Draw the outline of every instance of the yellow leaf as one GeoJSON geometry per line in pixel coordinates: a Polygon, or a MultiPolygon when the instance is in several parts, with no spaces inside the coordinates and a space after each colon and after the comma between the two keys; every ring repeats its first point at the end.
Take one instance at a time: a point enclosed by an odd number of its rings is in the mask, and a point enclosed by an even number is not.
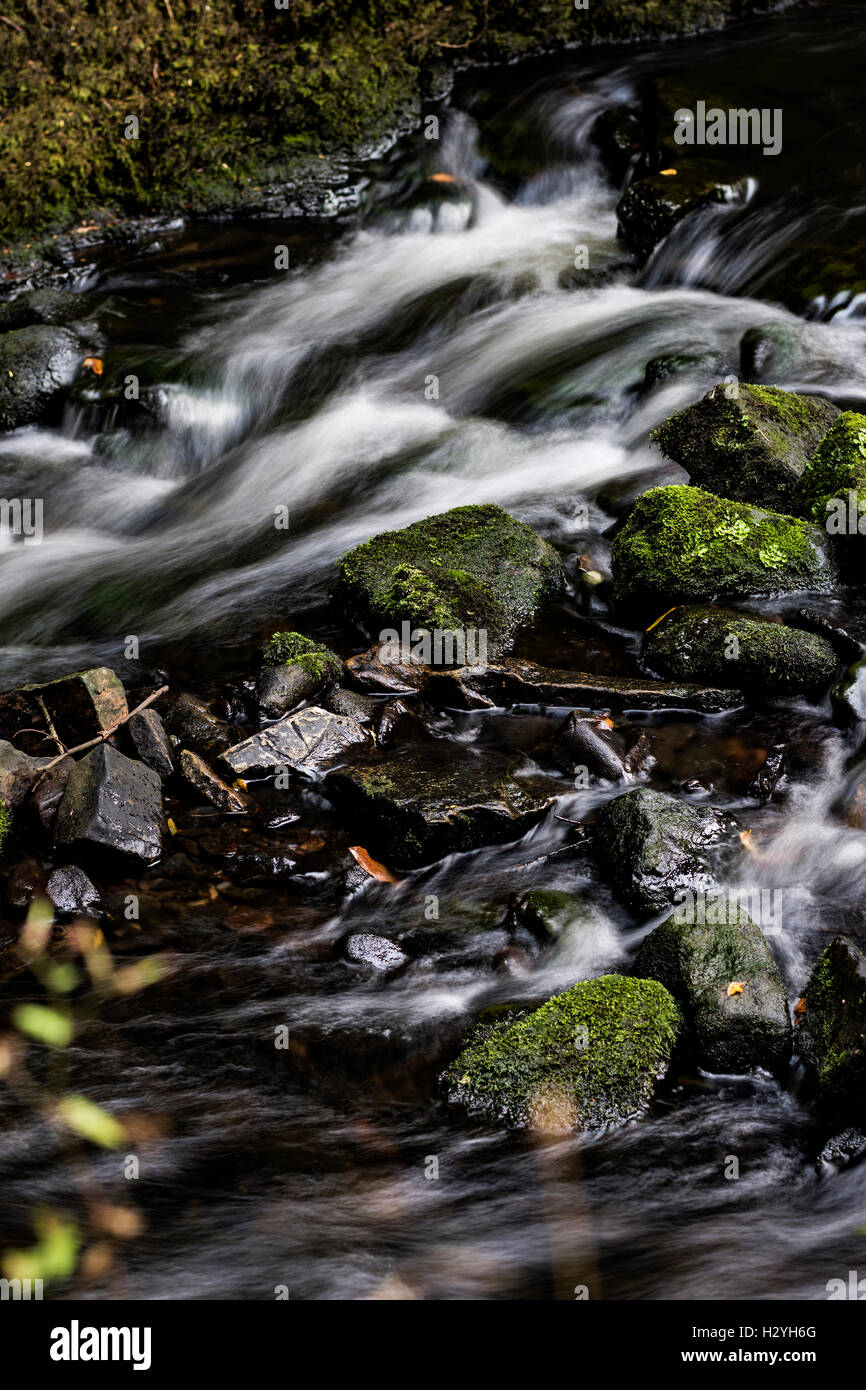
{"type": "Polygon", "coordinates": [[[676,609],[670,608],[657,619],[645,630],[647,633],[651,631],[668,615],[676,609]]]}
{"type": "Polygon", "coordinates": [[[68,1128],[82,1137],[103,1147],[113,1149],[123,1143],[126,1138],[126,1132],[123,1126],[115,1117],[98,1105],[81,1095],[70,1095],[62,1099],[58,1104],[56,1110],[57,1118],[68,1128]]]}
{"type": "Polygon", "coordinates": [[[37,1040],[53,1047],[66,1048],[72,1040],[74,1031],[72,1022],[68,1016],[54,1009],[37,1004],[28,1003],[16,1006],[11,1013],[12,1022],[19,1031],[37,1040]]]}
{"type": "Polygon", "coordinates": [[[172,818],[168,816],[166,824],[169,831],[171,835],[175,835],[178,833],[176,824],[172,818]]]}
{"type": "Polygon", "coordinates": [[[84,359],[84,366],[89,368],[98,376],[103,375],[103,362],[101,358],[89,356],[84,359]]]}
{"type": "Polygon", "coordinates": [[[745,982],[732,981],[728,986],[726,992],[728,998],[743,993],[745,982]]]}
{"type": "Polygon", "coordinates": [[[667,168],[659,171],[661,176],[674,176],[677,174],[677,170],[674,168],[667,168]]]}

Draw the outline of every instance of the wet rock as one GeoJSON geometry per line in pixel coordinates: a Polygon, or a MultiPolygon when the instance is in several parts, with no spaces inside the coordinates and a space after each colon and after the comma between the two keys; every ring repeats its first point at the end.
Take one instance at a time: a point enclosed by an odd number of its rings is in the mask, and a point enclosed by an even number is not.
{"type": "Polygon", "coordinates": [[[28,291],[0,306],[0,334],[38,324],[61,326],[72,323],[77,320],[85,320],[92,314],[93,302],[90,296],[48,286],[28,291]]]}
{"type": "Polygon", "coordinates": [[[0,736],[8,738],[25,729],[38,731],[21,735],[15,740],[16,746],[31,754],[59,753],[52,737],[51,725],[65,747],[73,747],[111,729],[127,716],[128,710],[124,687],[114,672],[107,667],[98,667],[68,675],[44,684],[26,685],[0,694],[0,736]]]}
{"type": "Polygon", "coordinates": [[[624,764],[625,740],[613,730],[605,720],[579,715],[575,712],[569,716],[557,734],[552,744],[551,755],[555,763],[566,772],[573,775],[578,768],[585,767],[590,774],[613,781],[625,780],[627,776],[624,764]]]}
{"type": "Polygon", "coordinates": [[[803,396],[773,387],[737,383],[715,386],[702,400],[669,418],[651,434],[665,454],[688,471],[692,483],[716,495],[780,511],[801,510],[793,507],[795,491],[808,462],[839,413],[837,406],[820,397],[803,396]]]}
{"type": "Polygon", "coordinates": [[[558,890],[546,889],[535,889],[525,894],[519,901],[514,910],[514,921],[543,941],[556,941],[570,928],[590,925],[595,919],[595,910],[592,904],[579,895],[558,890]]]}
{"type": "Polygon", "coordinates": [[[56,397],[74,381],[82,356],[78,338],[69,329],[41,324],[4,332],[0,338],[0,430],[10,430],[38,422],[56,397]]]}
{"type": "Polygon", "coordinates": [[[449,708],[467,709],[501,707],[524,704],[592,710],[635,711],[687,710],[699,713],[712,713],[739,707],[743,704],[742,692],[732,689],[707,687],[691,683],[680,683],[597,675],[585,672],[552,669],[518,659],[503,659],[482,671],[477,668],[460,668],[454,671],[431,673],[427,694],[432,700],[449,708]]]}
{"type": "Polygon", "coordinates": [[[352,719],[312,706],[287,716],[260,732],[228,749],[222,756],[222,762],[239,778],[255,773],[267,773],[284,766],[307,772],[315,772],[345,755],[348,750],[369,743],[368,734],[352,719]]]}
{"type": "Polygon", "coordinates": [[[196,754],[188,750],[182,750],[179,759],[179,770],[181,775],[200,795],[226,813],[242,813],[248,810],[247,799],[237,790],[226,783],[196,754]]]}
{"type": "Polygon", "coordinates": [[[795,616],[789,619],[791,625],[824,637],[831,644],[841,660],[851,662],[859,660],[864,654],[864,645],[848,633],[844,628],[834,623],[823,614],[813,609],[802,608],[797,610],[795,616]]]}
{"type": "Polygon", "coordinates": [[[777,967],[762,932],[745,912],[723,895],[715,905],[710,899],[702,913],[686,904],[647,936],[634,959],[634,973],[641,978],[653,978],[664,984],[679,1004],[685,1022],[684,1041],[695,1063],[708,1071],[735,1074],[758,1066],[777,1073],[788,1063],[791,1051],[791,1028],[785,990],[777,967]],[[720,921],[705,920],[716,915],[720,921]]]}
{"type": "Polygon", "coordinates": [[[728,681],[746,692],[766,695],[813,694],[826,689],[840,665],[835,650],[825,638],[771,621],[720,608],[680,606],[656,623],[645,637],[641,664],[654,675],[718,683],[728,681]]]}
{"type": "Polygon", "coordinates": [[[851,828],[866,831],[866,764],[861,762],[852,768],[846,777],[841,790],[833,806],[834,812],[851,828]]]}
{"type": "Polygon", "coordinates": [[[361,694],[338,685],[331,688],[320,700],[321,706],[333,713],[343,715],[353,719],[361,725],[372,725],[382,713],[384,706],[382,701],[366,695],[361,694]]]}
{"type": "Polygon", "coordinates": [[[866,958],[852,941],[838,936],[826,949],[816,964],[805,991],[805,1010],[795,1034],[796,1045],[825,1114],[835,1120],[862,1126],[866,1119],[866,958]]]}
{"type": "Polygon", "coordinates": [[[54,824],[58,808],[63,796],[75,762],[70,758],[56,765],[35,788],[31,798],[42,825],[49,830],[54,824]]]}
{"type": "Polygon", "coordinates": [[[101,905],[100,894],[88,877],[80,868],[70,865],[55,870],[48,879],[45,892],[58,913],[73,914],[96,915],[101,905]]]}
{"type": "Polygon", "coordinates": [[[795,497],[796,509],[820,526],[826,534],[838,538],[841,555],[856,566],[857,578],[862,578],[864,546],[861,537],[866,534],[866,415],[847,410],[837,418],[815,450],[800,479],[795,497]]]}
{"type": "Polygon", "coordinates": [[[639,498],[628,519],[614,540],[611,555],[616,604],[652,617],[678,603],[792,593],[805,590],[829,591],[838,579],[827,536],[803,520],[720,498],[694,487],[674,486],[652,489],[639,498]]]}
{"type": "Polygon", "coordinates": [[[263,654],[263,668],[258,679],[256,687],[260,716],[271,719],[279,718],[304,701],[310,699],[341,676],[343,667],[341,660],[324,645],[297,632],[278,632],[271,637],[263,654]]]}
{"type": "Polygon", "coordinates": [[[738,825],[732,816],[713,808],[691,806],[665,793],[640,787],[605,804],[595,822],[595,843],[617,890],[636,912],[655,913],[673,905],[682,890],[713,892],[718,890],[707,850],[731,840],[738,825]]]}
{"type": "Polygon", "coordinates": [[[743,201],[747,190],[747,179],[741,175],[734,175],[723,165],[710,160],[677,158],[677,169],[668,174],[661,172],[638,180],[629,187],[616,208],[620,232],[629,247],[641,261],[647,260],[655,249],[682,219],[711,205],[743,201]]]}
{"type": "Polygon", "coordinates": [[[377,741],[380,746],[386,745],[394,740],[403,726],[413,723],[420,728],[420,723],[411,709],[401,700],[389,700],[382,710],[377,732],[377,741]]]}
{"type": "Polygon", "coordinates": [[[802,342],[792,325],[778,321],[772,321],[759,325],[753,326],[744,333],[740,343],[740,374],[745,382],[772,382],[789,375],[802,365],[805,354],[802,342]]]}
{"type": "Polygon", "coordinates": [[[78,845],[93,849],[102,849],[140,860],[144,864],[154,863],[161,855],[164,829],[161,783],[157,773],[143,764],[130,759],[109,745],[105,743],[95,748],[72,768],[56,818],[55,839],[59,845],[78,845]]]}
{"type": "Polygon", "coordinates": [[[7,883],[5,896],[7,906],[14,910],[27,909],[35,895],[44,891],[48,873],[39,862],[30,856],[26,856],[14,866],[7,883]]]}
{"type": "Polygon", "coordinates": [[[828,321],[838,317],[841,321],[851,317],[866,291],[866,242],[854,242],[848,246],[821,244],[801,244],[793,260],[787,258],[783,268],[761,287],[762,297],[776,299],[797,313],[828,321]]]}
{"type": "Polygon", "coordinates": [[[348,766],[328,774],[325,789],[363,831],[363,844],[390,865],[411,866],[432,862],[448,854],[520,838],[554,802],[556,797],[543,779],[515,777],[515,760],[494,752],[478,756],[461,747],[457,757],[454,746],[439,742],[420,748],[400,749],[364,766],[348,766]]]}
{"type": "Polygon", "coordinates": [[[431,648],[431,665],[462,665],[468,657],[460,654],[461,640],[466,651],[471,634],[486,633],[487,655],[493,657],[508,652],[517,635],[564,586],[564,569],[556,551],[528,527],[493,504],[461,507],[424,520],[399,531],[382,533],[343,556],[339,566],[338,596],[349,616],[372,636],[388,629],[398,643],[404,621],[411,630],[435,631],[444,635],[442,643],[431,648]]]}
{"type": "Polygon", "coordinates": [[[14,809],[20,806],[26,798],[41,771],[51,760],[50,758],[35,758],[21,752],[10,742],[3,739],[0,743],[0,803],[14,809]]]}
{"type": "Polygon", "coordinates": [[[860,659],[850,667],[842,680],[834,689],[832,693],[834,708],[838,716],[844,721],[855,724],[866,721],[866,661],[860,659]]]}
{"type": "Polygon", "coordinates": [[[346,674],[355,682],[364,688],[387,694],[411,694],[425,689],[429,676],[429,666],[411,655],[411,649],[389,642],[381,642],[345,662],[346,674]]]}
{"type": "Polygon", "coordinates": [[[229,725],[211,712],[203,702],[189,694],[182,694],[171,705],[165,718],[165,727],[177,749],[187,748],[203,757],[216,757],[232,745],[232,731],[229,725]]]}
{"type": "Polygon", "coordinates": [[[150,707],[133,716],[128,722],[127,727],[134,746],[140,760],[155,771],[163,778],[173,776],[174,768],[169,740],[161,717],[155,709],[150,707]]]}
{"type": "Polygon", "coordinates": [[[785,773],[786,755],[786,747],[782,744],[772,746],[769,750],[765,760],[755,775],[747,790],[747,795],[755,798],[763,803],[769,801],[775,793],[778,785],[785,773]]]}
{"type": "Polygon", "coordinates": [[[866,1157],[866,1134],[855,1128],[848,1128],[827,1141],[820,1153],[816,1167],[820,1172],[823,1167],[838,1170],[848,1167],[861,1161],[866,1157]]]}
{"type": "Polygon", "coordinates": [[[367,966],[382,974],[392,974],[402,968],[408,961],[408,956],[397,944],[383,936],[367,933],[358,933],[350,936],[345,943],[346,958],[352,963],[367,966]]]}
{"type": "Polygon", "coordinates": [[[638,112],[622,104],[602,112],[595,121],[590,132],[590,137],[598,149],[605,165],[615,181],[620,184],[641,158],[646,148],[646,139],[642,121],[638,112]]]}
{"type": "Polygon", "coordinates": [[[596,1129],[623,1122],[647,1109],[657,1080],[667,1070],[679,1025],[677,1007],[667,990],[656,982],[610,975],[577,984],[527,1016],[481,1025],[440,1078],[450,1101],[495,1121],[552,1132],[596,1129]]]}

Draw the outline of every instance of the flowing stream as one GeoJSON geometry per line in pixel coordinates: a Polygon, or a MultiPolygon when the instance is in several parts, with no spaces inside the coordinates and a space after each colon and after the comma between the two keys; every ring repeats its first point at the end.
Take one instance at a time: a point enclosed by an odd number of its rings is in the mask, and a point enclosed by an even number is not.
{"type": "MultiPolygon", "coordinates": [[[[866,306],[820,304],[800,318],[760,295],[794,248],[866,224],[860,6],[841,2],[658,48],[600,50],[460,76],[436,142],[414,136],[368,169],[358,215],[342,224],[239,223],[169,229],[132,260],[83,266],[77,282],[98,300],[106,383],[138,378],[141,402],[99,385],[75,395],[58,424],[0,439],[0,494],[45,498],[45,543],[0,550],[0,677],[5,686],[105,661],[136,694],[165,671],[175,687],[210,696],[253,670],[257,643],[278,625],[314,632],[347,656],[363,645],[326,610],[336,557],[370,535],[467,502],[497,501],[563,549],[606,564],[612,516],[595,499],[612,480],[683,477],[647,440],[651,427],[740,369],[740,338],[754,325],[783,324],[796,344],[780,386],[825,394],[853,409],[866,404],[866,306]],[[640,272],[616,234],[617,188],[589,136],[596,116],[659,74],[784,111],[784,147],[776,158],[749,147],[726,153],[749,175],[746,198],[684,222],[640,272]],[[647,362],[686,354],[687,370],[645,387],[647,362]],[[273,269],[277,247],[288,246],[289,269],[273,269]],[[125,659],[128,636],[139,638],[140,660],[125,659]],[[573,269],[583,245],[589,270],[573,269]]],[[[455,1117],[436,1094],[436,1074],[485,1005],[538,1001],[580,979],[626,966],[650,925],[631,916],[553,814],[519,844],[483,850],[345,897],[332,867],[347,843],[336,815],[314,785],[294,792],[275,843],[321,840],[327,848],[295,879],[212,903],[200,851],[226,832],[205,812],[178,811],[178,852],[144,878],[143,940],[178,947],[179,968],[166,983],[110,1009],[76,1041],[71,1061],[81,1089],[123,1115],[148,1118],[136,1191],[148,1228],[111,1275],[78,1282],[74,1295],[149,1298],[298,1298],[570,1298],[584,1284],[594,1299],[824,1298],[827,1280],[866,1266],[866,1168],[818,1165],[815,1123],[796,1090],[765,1077],[674,1077],[648,1118],[603,1136],[528,1138],[455,1117]],[[509,975],[493,967],[509,943],[503,904],[525,885],[588,891],[596,917],[509,975]],[[347,932],[367,929],[395,937],[412,958],[405,973],[383,984],[349,968],[338,949],[347,932]],[[291,1048],[274,1049],[278,1026],[289,1027],[291,1048]],[[727,1156],[738,1156],[740,1178],[725,1179],[727,1156]]],[[[674,789],[697,777],[754,830],[749,883],[784,892],[784,925],[770,941],[794,1002],[815,959],[836,930],[866,937],[866,837],[833,819],[831,805],[855,746],[825,706],[799,700],[707,719],[644,717],[656,733],[654,785],[674,789]],[[759,809],[745,791],[765,749],[780,741],[794,750],[787,796],[759,809]]],[[[569,599],[527,652],[548,665],[633,673],[639,635],[607,620],[586,623],[569,599]]],[[[0,1170],[7,1199],[62,1201],[69,1174],[33,1119],[0,1128],[0,1170]]],[[[563,712],[437,715],[435,736],[535,754],[563,712]]],[[[866,609],[845,594],[816,605],[866,641],[866,609]]],[[[617,789],[569,793],[557,812],[578,820],[617,789]]],[[[92,1166],[116,1201],[130,1195],[111,1153],[92,1166]]]]}

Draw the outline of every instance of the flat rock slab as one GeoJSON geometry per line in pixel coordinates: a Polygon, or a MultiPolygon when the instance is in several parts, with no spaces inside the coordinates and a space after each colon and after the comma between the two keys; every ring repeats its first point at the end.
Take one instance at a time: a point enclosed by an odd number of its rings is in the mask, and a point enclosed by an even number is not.
{"type": "Polygon", "coordinates": [[[51,682],[23,686],[0,694],[0,737],[10,738],[23,729],[42,731],[22,735],[15,739],[15,746],[31,754],[51,754],[59,752],[51,736],[49,720],[65,747],[73,747],[105,732],[127,716],[128,708],[124,687],[114,672],[105,666],[69,674],[51,682]]]}
{"type": "Polygon", "coordinates": [[[522,703],[590,710],[641,711],[683,710],[699,713],[715,713],[738,708],[744,704],[743,692],[732,688],[708,686],[693,683],[594,675],[590,673],[548,668],[521,659],[505,659],[485,668],[464,667],[448,672],[430,672],[428,691],[431,699],[453,708],[488,708],[522,703]]]}
{"type": "Polygon", "coordinates": [[[109,745],[103,744],[94,749],[72,768],[56,817],[55,837],[58,844],[100,848],[137,859],[146,864],[154,863],[162,853],[164,821],[160,778],[154,770],[130,759],[109,745]]]}
{"type": "Polygon", "coordinates": [[[521,763],[497,752],[479,756],[449,744],[431,744],[423,748],[409,747],[362,766],[348,766],[327,774],[326,789],[357,824],[366,846],[378,848],[386,862],[410,867],[431,862],[445,855],[520,838],[558,799],[550,784],[540,777],[514,777],[521,763]]]}
{"type": "Polygon", "coordinates": [[[351,749],[369,743],[368,736],[354,719],[313,706],[285,717],[269,727],[228,749],[222,756],[222,761],[236,776],[243,777],[256,773],[267,773],[283,765],[311,773],[335,761],[351,749]]]}

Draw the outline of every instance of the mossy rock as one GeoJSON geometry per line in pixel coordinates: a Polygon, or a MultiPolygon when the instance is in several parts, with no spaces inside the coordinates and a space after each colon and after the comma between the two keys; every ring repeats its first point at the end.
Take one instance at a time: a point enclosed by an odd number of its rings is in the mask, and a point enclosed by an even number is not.
{"type": "Polygon", "coordinates": [[[452,853],[471,850],[486,844],[504,843],[524,835],[555,802],[555,785],[543,778],[515,777],[521,761],[493,752],[455,758],[453,745],[438,743],[392,751],[377,760],[339,768],[327,776],[325,787],[364,837],[363,843],[386,862],[407,867],[428,863],[452,853]]]}
{"type": "Polygon", "coordinates": [[[866,240],[846,246],[835,246],[824,243],[801,245],[793,259],[758,286],[762,298],[777,300],[797,313],[820,318],[846,317],[852,300],[866,292],[866,240]]]}
{"type": "Polygon", "coordinates": [[[674,485],[647,491],[639,498],[613,544],[611,554],[615,599],[619,605],[631,604],[641,615],[654,616],[666,608],[681,602],[786,594],[801,591],[830,591],[838,576],[826,535],[804,520],[724,499],[692,486],[674,485]]]}
{"type": "Polygon", "coordinates": [[[776,320],[753,326],[745,331],[740,342],[740,373],[744,382],[772,382],[780,377],[802,369],[808,355],[805,344],[799,333],[790,323],[776,320]]]}
{"type": "Polygon", "coordinates": [[[838,416],[815,450],[800,478],[794,500],[797,511],[813,521],[829,535],[838,537],[843,542],[839,553],[851,561],[857,556],[861,567],[864,547],[859,537],[866,534],[866,415],[847,410],[838,416]]]}
{"type": "Polygon", "coordinates": [[[260,715],[270,719],[280,718],[302,702],[313,697],[341,676],[343,668],[342,660],[326,646],[300,633],[289,631],[274,633],[265,646],[262,657],[262,668],[257,681],[257,697],[260,715]]]}
{"type": "Polygon", "coordinates": [[[685,606],[674,609],[650,629],[644,641],[642,664],[653,674],[692,681],[725,682],[751,693],[780,695],[818,692],[829,684],[841,663],[829,640],[819,635],[727,609],[685,606]]]}
{"type": "Polygon", "coordinates": [[[75,333],[65,328],[39,324],[10,331],[0,336],[0,430],[9,430],[37,422],[59,392],[71,385],[83,356],[75,333]]]}
{"type": "Polygon", "coordinates": [[[597,921],[596,911],[592,903],[580,895],[553,889],[534,889],[524,895],[517,904],[514,913],[516,923],[526,928],[543,941],[556,941],[570,928],[591,925],[597,921]]]}
{"type": "Polygon", "coordinates": [[[682,908],[651,932],[643,942],[634,961],[635,975],[662,982],[679,1004],[684,1020],[684,1038],[695,1063],[709,1072],[740,1073],[758,1066],[777,1073],[788,1063],[791,1051],[791,1029],[786,993],[779,971],[759,926],[725,893],[716,898],[701,901],[702,912],[695,904],[684,902],[682,908]]]}
{"type": "Polygon", "coordinates": [[[508,1125],[558,1131],[593,1130],[620,1123],[647,1110],[656,1082],[667,1070],[679,1026],[678,1008],[668,991],[656,982],[609,975],[577,984],[524,1017],[482,1027],[441,1076],[450,1101],[508,1125]]]}
{"type": "Polygon", "coordinates": [[[839,413],[837,406],[822,398],[805,396],[773,387],[737,383],[728,388],[717,384],[702,400],[673,415],[651,434],[667,456],[688,470],[691,482],[717,495],[778,510],[790,508],[797,483],[813,453],[839,413]]]}
{"type": "Polygon", "coordinates": [[[534,531],[493,504],[461,507],[423,520],[399,531],[381,533],[341,557],[336,595],[351,618],[373,637],[386,628],[398,630],[406,620],[413,628],[446,632],[487,631],[487,652],[491,659],[509,652],[518,634],[564,586],[564,570],[557,552],[534,531]]]}
{"type": "Polygon", "coordinates": [[[91,296],[49,286],[31,290],[0,306],[0,333],[39,324],[62,326],[90,317],[95,307],[91,296]]]}
{"type": "Polygon", "coordinates": [[[796,1045],[817,1093],[822,1108],[834,1121],[866,1123],[866,967],[866,957],[852,941],[838,936],[825,950],[815,966],[805,991],[805,1010],[795,1034],[796,1045]]]}
{"type": "Polygon", "coordinates": [[[13,820],[13,812],[11,808],[4,803],[0,802],[0,855],[4,850],[12,830],[13,820]]]}
{"type": "Polygon", "coordinates": [[[725,165],[711,160],[678,157],[675,173],[658,173],[638,180],[629,187],[616,209],[619,226],[625,242],[641,260],[647,260],[658,245],[684,217],[712,205],[735,201],[744,195],[747,181],[744,175],[730,171],[725,165]]]}
{"type": "Polygon", "coordinates": [[[709,849],[733,844],[737,824],[734,817],[710,807],[697,807],[659,791],[641,787],[607,802],[595,821],[595,845],[620,896],[638,913],[658,913],[672,906],[683,890],[713,892],[719,889],[709,849]]]}

